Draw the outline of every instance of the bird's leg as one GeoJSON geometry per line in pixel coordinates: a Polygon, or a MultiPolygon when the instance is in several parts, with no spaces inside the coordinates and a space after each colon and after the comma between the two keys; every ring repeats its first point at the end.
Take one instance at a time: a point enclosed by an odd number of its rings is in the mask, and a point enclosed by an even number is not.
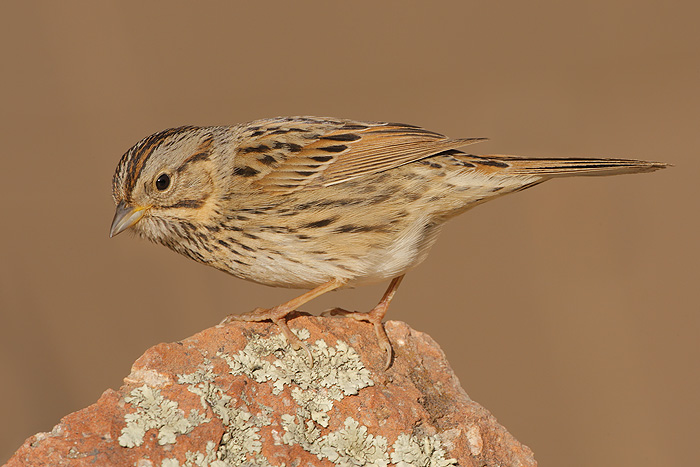
{"type": "Polygon", "coordinates": [[[387,311],[388,307],[405,275],[401,275],[393,279],[390,284],[379,303],[370,312],[351,312],[337,308],[327,312],[332,315],[342,315],[360,321],[365,321],[373,324],[379,345],[385,352],[387,356],[386,364],[385,368],[388,369],[391,365],[393,353],[392,346],[384,328],[382,321],[387,311]]]}
{"type": "Polygon", "coordinates": [[[250,312],[237,315],[233,314],[226,317],[220,324],[225,324],[235,321],[257,322],[261,321],[270,320],[277,325],[295,350],[305,349],[309,357],[310,364],[313,364],[313,358],[310,350],[307,345],[298,338],[289,328],[286,321],[286,316],[294,311],[299,307],[317,297],[327,292],[335,289],[343,285],[344,281],[337,279],[333,279],[289,301],[269,309],[258,308],[250,312]]]}

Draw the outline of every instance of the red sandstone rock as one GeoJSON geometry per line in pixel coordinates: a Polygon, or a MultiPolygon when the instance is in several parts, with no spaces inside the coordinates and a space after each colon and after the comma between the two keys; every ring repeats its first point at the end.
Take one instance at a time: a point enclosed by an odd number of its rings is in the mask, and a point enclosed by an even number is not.
{"type": "Polygon", "coordinates": [[[300,316],[291,320],[290,325],[307,344],[314,355],[314,366],[309,368],[305,351],[294,352],[270,323],[234,323],[207,329],[181,342],[155,345],[137,360],[120,391],[107,390],[95,404],[63,418],[50,433],[40,433],[29,438],[8,462],[7,466],[155,466],[159,467],[256,465],[265,466],[299,465],[334,466],[536,466],[532,452],[512,437],[487,410],[469,399],[449,366],[439,346],[427,335],[413,330],[401,322],[387,322],[386,329],[396,351],[392,368],[384,371],[384,357],[378,349],[374,334],[368,325],[344,318],[300,316]]]}

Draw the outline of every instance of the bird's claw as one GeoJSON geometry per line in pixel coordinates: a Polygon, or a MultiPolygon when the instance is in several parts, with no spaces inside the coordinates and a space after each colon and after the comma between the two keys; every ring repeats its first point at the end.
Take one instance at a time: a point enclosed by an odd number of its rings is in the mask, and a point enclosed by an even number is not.
{"type": "Polygon", "coordinates": [[[342,309],[343,308],[335,308],[324,311],[321,315],[328,316],[342,316],[353,319],[357,321],[363,321],[373,324],[379,347],[385,352],[386,356],[385,369],[390,368],[393,358],[393,348],[382,323],[383,313],[374,312],[354,312],[342,309]]]}
{"type": "Polygon", "coordinates": [[[290,329],[286,321],[285,316],[279,317],[277,313],[272,309],[257,308],[251,311],[241,314],[233,314],[229,315],[221,321],[220,325],[228,324],[234,321],[255,322],[270,320],[281,330],[287,341],[294,350],[305,350],[308,357],[309,367],[313,367],[314,362],[312,353],[309,347],[295,334],[290,329]]]}

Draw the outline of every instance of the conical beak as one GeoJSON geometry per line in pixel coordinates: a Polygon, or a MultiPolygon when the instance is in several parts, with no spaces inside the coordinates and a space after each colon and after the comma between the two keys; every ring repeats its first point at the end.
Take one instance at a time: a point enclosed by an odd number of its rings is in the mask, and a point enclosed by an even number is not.
{"type": "Polygon", "coordinates": [[[140,207],[134,207],[127,205],[124,201],[120,201],[117,206],[110,230],[110,237],[113,237],[137,223],[142,218],[145,213],[146,208],[140,207]]]}

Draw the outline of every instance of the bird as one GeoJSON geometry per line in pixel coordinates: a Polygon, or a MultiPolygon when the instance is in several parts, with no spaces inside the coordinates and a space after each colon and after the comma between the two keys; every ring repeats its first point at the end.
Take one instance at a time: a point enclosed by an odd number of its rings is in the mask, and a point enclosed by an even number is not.
{"type": "Polygon", "coordinates": [[[474,155],[463,149],[486,138],[451,138],[415,125],[322,117],[300,116],[262,119],[232,126],[185,126],[167,129],[144,138],[123,154],[113,176],[112,193],[116,208],[110,230],[110,238],[128,229],[139,236],[239,278],[268,286],[309,290],[280,305],[227,316],[222,323],[272,320],[295,349],[310,349],[288,328],[287,317],[307,302],[331,290],[391,281],[379,303],[368,312],[351,312],[337,308],[329,313],[371,323],[389,369],[394,355],[382,321],[405,274],[424,260],[446,221],[482,203],[560,177],[610,175],[649,172],[666,167],[666,163],[614,158],[540,158],[506,155],[474,155]]]}

